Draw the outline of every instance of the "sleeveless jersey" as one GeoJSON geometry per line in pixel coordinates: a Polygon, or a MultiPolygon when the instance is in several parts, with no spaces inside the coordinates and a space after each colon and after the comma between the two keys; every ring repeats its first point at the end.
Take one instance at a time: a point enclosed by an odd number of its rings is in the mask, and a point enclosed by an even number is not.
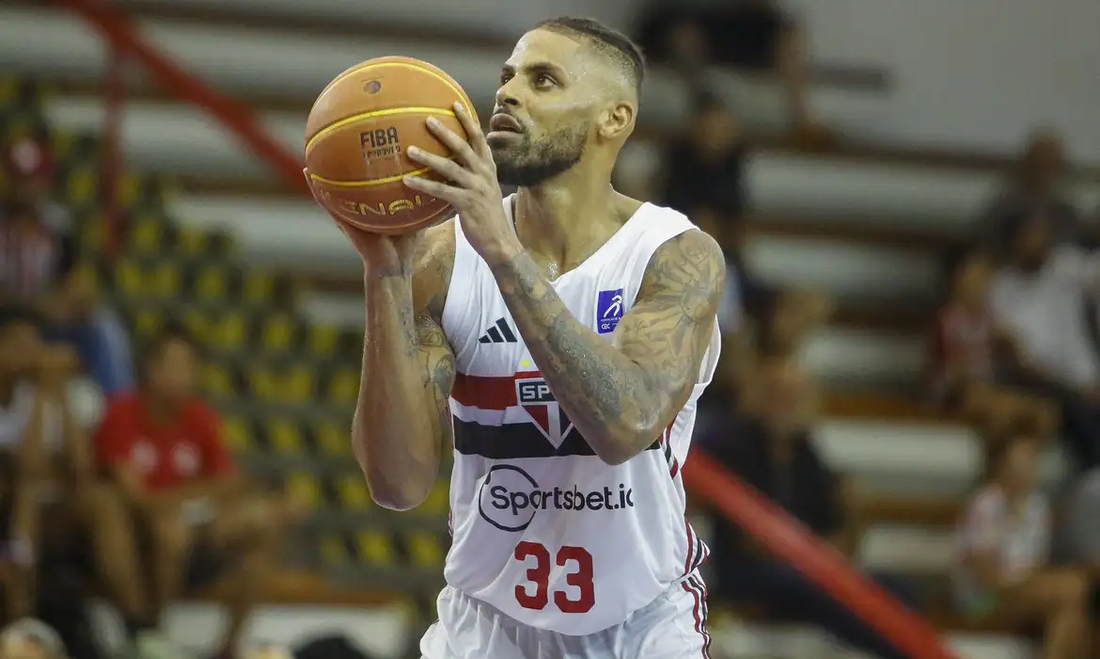
{"type": "MultiPolygon", "coordinates": [[[[686,460],[699,397],[712,377],[721,347],[717,324],[689,401],[649,448],[621,465],[604,464],[569,421],[524,344],[490,270],[463,235],[460,218],[455,222],[456,254],[442,324],[456,356],[457,375],[450,401],[454,428],[454,463],[450,488],[452,546],[446,559],[445,576],[450,586],[487,603],[524,625],[569,635],[591,634],[623,622],[629,614],[647,605],[702,563],[709,551],[685,519],[686,498],[679,467],[686,460]]],[[[633,305],[652,254],[664,243],[695,226],[681,213],[646,203],[589,259],[551,283],[571,314],[600,337],[609,340],[619,320],[633,305]]],[[[504,199],[506,213],[511,217],[511,197],[504,199]]]]}

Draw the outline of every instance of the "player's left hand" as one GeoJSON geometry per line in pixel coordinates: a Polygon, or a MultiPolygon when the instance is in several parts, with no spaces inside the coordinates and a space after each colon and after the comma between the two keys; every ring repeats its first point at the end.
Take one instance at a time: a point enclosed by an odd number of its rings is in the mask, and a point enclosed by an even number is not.
{"type": "Polygon", "coordinates": [[[468,142],[434,118],[427,118],[428,129],[451,150],[453,159],[429,153],[416,147],[410,147],[407,153],[410,158],[429,167],[442,177],[448,180],[450,184],[413,176],[405,176],[403,182],[410,188],[449,202],[459,213],[464,234],[474,249],[491,265],[504,262],[521,252],[522,248],[513,226],[505,214],[501,200],[502,196],[491,151],[481,128],[461,103],[455,103],[455,113],[468,135],[468,142]]]}

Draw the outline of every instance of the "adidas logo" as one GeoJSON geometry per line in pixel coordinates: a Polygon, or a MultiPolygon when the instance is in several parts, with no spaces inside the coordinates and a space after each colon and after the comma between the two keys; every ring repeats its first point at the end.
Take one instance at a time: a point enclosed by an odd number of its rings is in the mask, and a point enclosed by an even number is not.
{"type": "Polygon", "coordinates": [[[477,341],[482,344],[497,343],[518,343],[517,338],[508,325],[504,318],[499,318],[477,341]]]}

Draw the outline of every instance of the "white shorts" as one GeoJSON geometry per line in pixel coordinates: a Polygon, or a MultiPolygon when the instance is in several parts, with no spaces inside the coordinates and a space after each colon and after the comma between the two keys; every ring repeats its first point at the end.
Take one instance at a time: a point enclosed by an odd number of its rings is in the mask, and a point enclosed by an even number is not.
{"type": "Polygon", "coordinates": [[[706,627],[707,616],[706,587],[697,572],[672,586],[652,603],[633,613],[623,623],[586,636],[570,636],[525,626],[485,603],[470,597],[448,586],[440,594],[438,600],[438,619],[426,632],[420,643],[420,651],[425,659],[707,659],[710,640],[706,627]]]}

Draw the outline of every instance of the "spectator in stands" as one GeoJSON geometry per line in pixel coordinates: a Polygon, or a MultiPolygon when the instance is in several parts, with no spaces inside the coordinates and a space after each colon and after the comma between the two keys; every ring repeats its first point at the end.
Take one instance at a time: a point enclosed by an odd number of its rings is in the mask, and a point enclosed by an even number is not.
{"type": "Polygon", "coordinates": [[[135,560],[129,546],[133,541],[118,524],[123,520],[107,488],[95,482],[89,442],[85,431],[97,400],[87,400],[78,382],[72,380],[78,361],[69,346],[43,345],[36,315],[25,307],[0,305],[0,499],[0,526],[5,570],[8,615],[16,618],[36,612],[60,630],[69,646],[75,649],[83,646],[79,638],[84,590],[71,576],[90,577],[105,587],[128,619],[141,609],[136,586],[135,560]],[[85,574],[90,562],[96,574],[85,574]],[[94,550],[92,557],[83,549],[88,545],[94,550]]]}
{"type": "Polygon", "coordinates": [[[111,394],[132,385],[132,367],[128,336],[115,315],[96,301],[92,285],[76,267],[75,240],[68,211],[49,197],[53,170],[47,146],[33,141],[22,141],[8,147],[4,154],[4,166],[9,182],[9,195],[0,209],[0,298],[16,299],[35,304],[48,322],[47,333],[51,338],[71,343],[77,350],[82,364],[106,393],[111,394]]]}
{"type": "Polygon", "coordinates": [[[75,440],[68,418],[68,380],[74,365],[71,351],[47,351],[42,342],[38,323],[30,311],[20,307],[6,306],[0,309],[0,460],[3,464],[5,492],[3,514],[4,560],[10,565],[6,607],[8,615],[17,618],[34,613],[36,598],[35,585],[41,526],[40,521],[41,506],[57,498],[57,482],[51,478],[50,454],[63,457],[66,439],[75,440]]]}
{"type": "Polygon", "coordinates": [[[4,628],[0,633],[0,659],[67,659],[66,646],[57,632],[41,621],[32,619],[21,619],[4,628]]]}
{"type": "Polygon", "coordinates": [[[1100,578],[1100,526],[1097,522],[1100,518],[1100,468],[1094,468],[1082,474],[1071,487],[1057,535],[1060,558],[1089,571],[1094,578],[1100,578]]]}
{"type": "Polygon", "coordinates": [[[1054,243],[1049,217],[1040,207],[1014,211],[1004,224],[1010,249],[1008,265],[994,278],[990,296],[992,318],[1007,334],[1015,348],[1013,362],[1006,376],[1007,382],[1051,398],[1059,403],[1064,434],[1077,457],[1087,466],[1100,465],[1100,358],[1092,338],[1086,312],[1086,299],[1100,288],[1100,265],[1075,245],[1054,243]]]}
{"type": "Polygon", "coordinates": [[[1047,500],[1037,489],[1038,442],[1027,435],[1018,435],[992,449],[988,465],[988,480],[966,506],[957,529],[957,568],[954,576],[956,601],[963,611],[977,618],[992,617],[1027,630],[1041,624],[1044,628],[1043,657],[1049,659],[1073,659],[1086,656],[1091,585],[1086,573],[1074,569],[1050,567],[1048,560],[1051,532],[1051,514],[1047,500]]]}
{"type": "Polygon", "coordinates": [[[722,3],[677,1],[671,2],[656,2],[646,15],[641,28],[640,42],[655,61],[671,64],[686,80],[695,92],[712,86],[705,73],[710,64],[726,65],[751,74],[773,73],[781,79],[788,93],[793,128],[806,134],[821,134],[820,128],[809,112],[805,38],[801,25],[772,0],[744,0],[722,3]]]}
{"type": "Polygon", "coordinates": [[[665,181],[663,195],[664,202],[699,222],[709,225],[723,226],[741,218],[745,210],[743,175],[746,154],[737,120],[718,96],[708,92],[699,94],[695,99],[692,118],[688,121],[689,131],[685,138],[672,142],[665,157],[665,181]]]}
{"type": "Polygon", "coordinates": [[[150,537],[155,609],[158,613],[186,591],[191,591],[216,577],[222,577],[231,596],[228,602],[230,622],[221,656],[233,656],[248,614],[257,597],[261,597],[291,511],[283,500],[258,491],[240,474],[222,438],[219,416],[193,394],[198,359],[197,346],[182,325],[170,324],[150,346],[144,362],[142,385],[136,392],[117,397],[111,403],[95,440],[99,460],[118,484],[135,517],[136,526],[150,537]]]}
{"type": "Polygon", "coordinates": [[[1093,245],[1093,235],[1084,224],[1065,187],[1067,167],[1063,145],[1060,137],[1054,130],[1036,130],[1031,136],[1024,152],[1001,190],[987,208],[979,225],[980,245],[1001,256],[1012,249],[1008,241],[1013,216],[1032,211],[1043,213],[1051,223],[1052,240],[1056,245],[1065,242],[1082,245],[1093,245]]]}
{"type": "MultiPolygon", "coordinates": [[[[854,539],[848,531],[845,489],[837,476],[825,465],[814,448],[812,430],[815,408],[812,382],[789,353],[762,354],[756,368],[755,397],[747,403],[751,413],[700,442],[714,457],[847,556],[853,552],[854,539]]],[[[717,580],[711,592],[713,600],[762,607],[767,615],[817,623],[852,646],[882,657],[903,657],[890,643],[789,564],[774,558],[738,527],[722,517],[716,517],[711,545],[717,580]]],[[[905,587],[882,578],[880,585],[909,601],[905,587]]]]}
{"type": "Polygon", "coordinates": [[[951,267],[945,302],[936,314],[931,339],[929,390],[932,401],[947,411],[961,415],[991,438],[1001,438],[1013,432],[1025,432],[1037,437],[1052,437],[1057,428],[1059,414],[1053,401],[996,384],[997,346],[1005,346],[1005,339],[989,314],[989,290],[996,268],[992,258],[981,251],[968,251],[951,267]]]}

